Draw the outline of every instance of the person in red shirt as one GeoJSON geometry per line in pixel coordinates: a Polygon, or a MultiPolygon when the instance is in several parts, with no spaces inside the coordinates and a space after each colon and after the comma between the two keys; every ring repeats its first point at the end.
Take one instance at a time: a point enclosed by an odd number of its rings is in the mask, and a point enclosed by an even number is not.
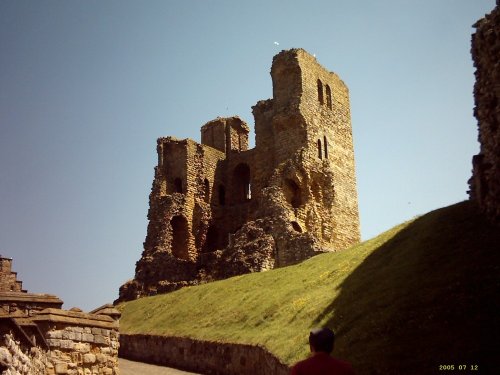
{"type": "Polygon", "coordinates": [[[310,357],[295,364],[291,370],[291,375],[355,375],[350,363],[334,358],[330,355],[333,350],[335,336],[333,331],[328,328],[319,328],[311,331],[309,337],[309,341],[311,353],[310,357]]]}

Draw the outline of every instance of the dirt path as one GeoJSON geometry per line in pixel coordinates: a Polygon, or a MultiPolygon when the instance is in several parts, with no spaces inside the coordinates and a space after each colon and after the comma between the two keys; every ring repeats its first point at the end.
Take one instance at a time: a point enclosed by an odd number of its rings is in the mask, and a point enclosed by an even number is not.
{"type": "Polygon", "coordinates": [[[121,375],[194,375],[202,375],[174,369],[166,367],[153,365],[144,363],[131,361],[119,357],[119,367],[121,375]]]}

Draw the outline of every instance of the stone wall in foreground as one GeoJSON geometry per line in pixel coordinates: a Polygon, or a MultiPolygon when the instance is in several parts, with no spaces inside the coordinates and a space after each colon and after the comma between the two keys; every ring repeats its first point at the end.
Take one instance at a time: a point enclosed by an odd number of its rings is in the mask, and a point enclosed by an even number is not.
{"type": "Polygon", "coordinates": [[[475,24],[476,31],[472,38],[472,56],[474,61],[476,82],[474,88],[475,105],[474,114],[478,121],[478,137],[480,144],[480,154],[473,156],[473,175],[469,182],[471,199],[477,201],[481,209],[496,222],[500,222],[500,1],[497,0],[497,6],[493,11],[475,24]]]}
{"type": "Polygon", "coordinates": [[[81,312],[52,309],[45,309],[32,319],[41,331],[49,347],[49,364],[47,374],[102,375],[115,375],[119,374],[118,365],[118,353],[119,341],[118,322],[109,316],[90,314],[81,312]]]}
{"type": "Polygon", "coordinates": [[[17,280],[17,273],[11,271],[12,259],[0,257],[0,375],[53,375],[57,374],[78,375],[118,375],[119,319],[121,313],[111,305],[104,305],[88,313],[83,312],[77,308],[62,310],[63,301],[53,295],[29,293],[21,288],[22,283],[17,280]]]}
{"type": "Polygon", "coordinates": [[[223,375],[288,375],[290,370],[288,366],[282,363],[264,348],[259,346],[202,341],[185,338],[145,335],[133,335],[121,334],[120,339],[120,356],[127,359],[169,366],[208,375],[214,374],[223,375]]]}
{"type": "Polygon", "coordinates": [[[117,315],[111,316],[98,313],[87,313],[50,308],[37,312],[35,316],[19,315],[0,315],[0,375],[57,375],[61,374],[74,375],[119,375],[118,358],[119,336],[117,315]]]}

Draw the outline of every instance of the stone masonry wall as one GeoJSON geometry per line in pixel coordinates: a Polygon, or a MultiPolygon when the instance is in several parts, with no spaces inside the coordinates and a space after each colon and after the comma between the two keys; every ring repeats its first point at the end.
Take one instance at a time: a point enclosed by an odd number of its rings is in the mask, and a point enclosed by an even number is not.
{"type": "Polygon", "coordinates": [[[16,340],[13,334],[6,334],[2,337],[0,337],[0,374],[5,375],[47,375],[47,367],[50,362],[45,352],[39,348],[34,347],[29,350],[23,349],[19,341],[16,340]]]}
{"type": "Polygon", "coordinates": [[[61,374],[76,375],[118,375],[118,352],[119,344],[118,321],[106,315],[100,315],[56,309],[46,309],[29,318],[13,318],[12,328],[0,338],[0,369],[4,371],[2,375],[18,374],[27,375],[57,375],[61,374]],[[42,334],[44,341],[36,343],[29,333],[33,326],[42,334]],[[20,321],[25,326],[20,326],[16,321],[20,321]],[[25,341],[24,345],[20,345],[21,340],[25,341]]]}
{"type": "Polygon", "coordinates": [[[478,121],[478,137],[480,144],[480,153],[473,157],[473,175],[469,181],[470,187],[470,198],[476,200],[483,211],[496,222],[500,222],[500,6],[497,0],[497,6],[493,11],[475,24],[476,31],[472,38],[472,56],[474,61],[476,82],[474,88],[475,105],[474,114],[478,121]]]}
{"type": "MultiPolygon", "coordinates": [[[[104,305],[88,314],[75,307],[69,311],[61,309],[63,301],[53,295],[28,293],[27,291],[11,291],[9,287],[7,292],[0,290],[0,375],[53,375],[57,374],[78,375],[118,375],[119,322],[120,312],[111,305],[104,305]]],[[[0,274],[11,275],[11,259],[7,262],[4,262],[0,274]]]]}
{"type": "Polygon", "coordinates": [[[221,343],[193,340],[188,338],[142,335],[121,335],[120,340],[120,357],[138,361],[170,366],[208,375],[212,374],[223,375],[289,375],[289,368],[266,350],[259,346],[221,343]]]}
{"type": "Polygon", "coordinates": [[[119,343],[118,323],[108,316],[93,315],[81,312],[66,311],[54,309],[47,309],[36,316],[33,320],[40,328],[50,348],[50,360],[53,367],[48,367],[48,374],[89,375],[113,375],[119,373],[117,360],[119,343]]]}

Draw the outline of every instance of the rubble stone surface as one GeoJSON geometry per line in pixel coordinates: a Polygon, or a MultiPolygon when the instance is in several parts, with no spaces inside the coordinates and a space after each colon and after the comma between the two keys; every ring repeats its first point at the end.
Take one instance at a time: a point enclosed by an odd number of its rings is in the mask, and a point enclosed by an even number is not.
{"type": "Polygon", "coordinates": [[[136,264],[135,277],[120,288],[119,301],[130,300],[143,296],[171,291],[184,286],[294,264],[321,252],[342,250],[360,241],[360,233],[352,135],[348,89],[338,76],[322,67],[315,58],[302,49],[291,49],[274,56],[271,72],[274,98],[258,102],[253,108],[255,120],[255,147],[249,150],[249,126],[237,116],[212,120],[201,127],[201,144],[189,139],[159,138],[157,143],[158,161],[150,197],[149,222],[142,258],[136,264]]]}

